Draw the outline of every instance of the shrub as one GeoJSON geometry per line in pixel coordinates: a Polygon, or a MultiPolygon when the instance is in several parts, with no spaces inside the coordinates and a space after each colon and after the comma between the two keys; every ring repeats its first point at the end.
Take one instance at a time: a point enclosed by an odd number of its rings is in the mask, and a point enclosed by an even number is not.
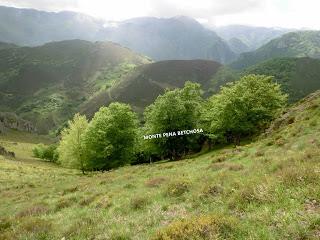
{"type": "Polygon", "coordinates": [[[134,210],[141,209],[147,205],[148,203],[148,199],[145,197],[134,197],[133,199],[132,197],[130,204],[131,208],[136,209],[134,210]]]}
{"type": "Polygon", "coordinates": [[[235,235],[235,231],[236,221],[228,217],[222,216],[218,216],[214,215],[208,216],[202,216],[179,220],[172,223],[165,228],[157,232],[157,234],[152,238],[155,240],[177,240],[200,239],[232,239],[232,236],[235,235]]]}
{"type": "Polygon", "coordinates": [[[166,191],[166,195],[174,197],[178,197],[184,194],[184,193],[189,191],[190,183],[186,181],[175,181],[177,182],[173,182],[168,185],[166,191]]]}
{"type": "Polygon", "coordinates": [[[44,144],[39,144],[32,150],[33,152],[33,156],[37,158],[38,158],[52,162],[56,162],[58,159],[57,145],[53,144],[48,146],[42,145],[44,144]]]}

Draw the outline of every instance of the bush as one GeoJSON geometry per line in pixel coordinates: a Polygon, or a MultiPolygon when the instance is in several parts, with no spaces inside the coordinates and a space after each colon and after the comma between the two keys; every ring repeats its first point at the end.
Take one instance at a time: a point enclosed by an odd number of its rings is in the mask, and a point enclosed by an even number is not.
{"type": "Polygon", "coordinates": [[[153,239],[156,240],[177,240],[200,239],[232,239],[232,236],[235,235],[235,230],[236,222],[232,219],[227,217],[214,215],[208,216],[207,215],[186,219],[179,220],[172,223],[167,227],[159,231],[153,239]]]}
{"type": "Polygon", "coordinates": [[[132,209],[136,209],[135,210],[144,208],[148,203],[148,199],[145,197],[135,197],[131,199],[130,205],[132,209]]]}
{"type": "Polygon", "coordinates": [[[42,145],[44,144],[39,144],[32,150],[33,152],[33,156],[37,158],[44,159],[42,160],[47,160],[51,162],[56,162],[58,159],[57,145],[53,144],[48,146],[42,145]]]}
{"type": "Polygon", "coordinates": [[[183,181],[177,181],[169,184],[166,190],[166,195],[174,197],[178,197],[184,194],[184,193],[189,191],[189,186],[190,186],[189,182],[183,181]]]}

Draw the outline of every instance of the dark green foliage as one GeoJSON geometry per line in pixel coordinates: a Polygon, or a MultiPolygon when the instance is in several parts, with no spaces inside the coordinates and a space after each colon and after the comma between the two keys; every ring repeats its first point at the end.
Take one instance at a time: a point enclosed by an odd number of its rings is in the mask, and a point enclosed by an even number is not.
{"type": "Polygon", "coordinates": [[[52,162],[56,162],[58,160],[59,156],[57,149],[57,145],[56,144],[52,144],[48,146],[42,144],[38,144],[32,151],[33,151],[33,156],[37,158],[44,159],[42,160],[47,160],[52,162]]]}
{"type": "Polygon", "coordinates": [[[158,96],[164,93],[166,88],[172,89],[183,87],[186,81],[190,81],[201,84],[202,88],[206,91],[209,89],[211,80],[222,67],[218,62],[206,60],[171,60],[152,63],[137,67],[120,82],[116,85],[107,90],[101,92],[92,98],[82,106],[82,111],[88,115],[92,116],[101,107],[109,104],[115,101],[127,103],[131,105],[135,111],[142,113],[145,107],[153,103],[158,96]]]}
{"type": "Polygon", "coordinates": [[[69,40],[67,41],[49,43],[38,47],[17,47],[0,50],[0,111],[16,112],[25,119],[32,121],[40,133],[46,133],[62,124],[72,117],[75,113],[79,111],[79,106],[108,85],[112,86],[128,73],[134,66],[150,62],[146,58],[116,44],[108,42],[97,42],[93,43],[80,40],[69,40]]]}
{"type": "Polygon", "coordinates": [[[102,107],[95,115],[91,121],[84,135],[84,140],[86,152],[86,168],[90,170],[107,170],[121,166],[122,166],[128,163],[134,158],[135,146],[137,139],[138,122],[136,114],[131,109],[129,105],[118,103],[113,103],[106,107],[102,107]]]}
{"type": "Polygon", "coordinates": [[[211,97],[207,104],[206,109],[202,115],[203,122],[205,127],[210,133],[211,138],[220,141],[234,142],[235,144],[239,144],[241,137],[247,136],[256,133],[267,126],[270,121],[274,118],[281,108],[285,107],[287,96],[282,93],[278,84],[272,82],[272,77],[269,77],[261,75],[249,75],[244,77],[243,77],[237,82],[229,84],[225,87],[222,88],[220,93],[211,97]]]}
{"type": "Polygon", "coordinates": [[[289,101],[294,102],[299,100],[311,93],[320,88],[320,60],[316,59],[308,58],[280,58],[266,61],[245,69],[241,74],[242,75],[255,74],[273,76],[275,82],[281,85],[281,89],[289,95],[289,101]]]}
{"type": "Polygon", "coordinates": [[[288,33],[278,38],[271,41],[264,45],[260,48],[255,51],[247,53],[243,53],[238,60],[231,64],[232,67],[239,69],[243,69],[258,63],[264,61],[275,58],[292,57],[303,57],[320,58],[320,31],[300,31],[296,32],[288,33]]]}
{"type": "MultiPolygon", "coordinates": [[[[147,108],[144,114],[145,120],[145,129],[144,133],[145,135],[166,133],[182,131],[183,130],[191,130],[197,128],[200,115],[200,109],[203,101],[201,92],[200,85],[195,83],[187,82],[184,88],[168,91],[164,94],[159,96],[154,103],[147,108]]],[[[201,135],[196,134],[194,135],[187,135],[172,137],[165,137],[156,139],[146,140],[146,145],[148,146],[151,153],[155,153],[163,157],[168,157],[174,159],[182,157],[190,151],[199,150],[200,147],[201,135]]]]}

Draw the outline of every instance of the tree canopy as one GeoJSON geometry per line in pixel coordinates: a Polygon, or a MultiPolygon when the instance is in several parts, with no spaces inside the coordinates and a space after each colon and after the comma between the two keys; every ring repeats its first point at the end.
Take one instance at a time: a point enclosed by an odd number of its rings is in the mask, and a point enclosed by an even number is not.
{"type": "Polygon", "coordinates": [[[99,111],[95,114],[88,127],[84,135],[84,139],[86,150],[87,165],[90,170],[108,170],[117,167],[122,166],[131,161],[134,155],[135,145],[137,140],[138,120],[136,114],[131,109],[130,105],[119,103],[113,103],[106,107],[101,107],[99,111]]]}
{"type": "MultiPolygon", "coordinates": [[[[198,125],[200,114],[200,109],[203,102],[201,89],[199,84],[187,82],[183,89],[168,90],[157,98],[155,102],[146,109],[144,114],[145,124],[144,130],[145,134],[152,134],[176,132],[182,130],[195,129],[198,125]]],[[[177,158],[183,155],[188,151],[198,148],[199,136],[193,135],[183,135],[185,136],[169,137],[148,140],[146,144],[149,145],[149,149],[156,152],[163,157],[177,158]]]]}
{"type": "Polygon", "coordinates": [[[72,120],[68,122],[68,127],[64,128],[61,134],[61,140],[57,150],[59,154],[59,162],[64,166],[79,169],[83,171],[83,173],[86,168],[85,147],[83,141],[83,137],[86,130],[88,126],[88,122],[85,116],[81,116],[80,114],[76,114],[72,120]]]}
{"type": "Polygon", "coordinates": [[[228,84],[224,87],[222,87],[220,93],[211,97],[206,104],[205,110],[202,116],[202,119],[210,133],[210,137],[214,139],[232,141],[236,144],[238,144],[241,137],[253,134],[265,127],[275,116],[279,110],[286,105],[287,95],[281,92],[280,85],[272,82],[272,77],[261,75],[248,75],[243,77],[237,82],[228,84]]]}

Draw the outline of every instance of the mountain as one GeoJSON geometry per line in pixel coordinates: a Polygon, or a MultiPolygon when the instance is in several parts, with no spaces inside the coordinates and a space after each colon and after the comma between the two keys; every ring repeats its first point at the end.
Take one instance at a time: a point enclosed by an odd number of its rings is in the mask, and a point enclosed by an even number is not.
{"type": "Polygon", "coordinates": [[[297,32],[288,33],[279,38],[273,40],[268,43],[255,51],[247,53],[243,53],[238,60],[231,64],[231,66],[238,69],[242,69],[260,62],[270,59],[274,58],[289,57],[303,57],[320,58],[320,31],[301,31],[297,32]]]}
{"type": "Polygon", "coordinates": [[[250,49],[248,45],[247,45],[238,38],[231,38],[228,42],[228,44],[231,50],[237,54],[241,54],[241,53],[250,51],[250,49]]]}
{"type": "Polygon", "coordinates": [[[279,83],[280,83],[284,91],[288,93],[290,102],[294,102],[299,100],[311,93],[315,91],[320,89],[320,59],[313,59],[305,57],[306,58],[288,58],[272,59],[262,63],[253,66],[243,71],[242,75],[251,74],[258,74],[274,76],[274,80],[279,83]]]}
{"type": "Polygon", "coordinates": [[[180,16],[181,17],[167,18],[157,18],[149,17],[132,19],[120,23],[115,27],[109,27],[104,30],[102,34],[104,38],[118,43],[129,48],[142,53],[156,60],[179,60],[202,59],[213,60],[225,63],[232,61],[235,57],[235,53],[232,52],[227,43],[214,32],[205,28],[198,22],[191,18],[180,16]]]}
{"type": "Polygon", "coordinates": [[[228,41],[233,38],[237,38],[243,42],[244,44],[248,46],[250,50],[254,50],[260,47],[271,40],[280,36],[286,33],[294,31],[293,29],[275,28],[259,27],[240,25],[227,25],[229,26],[218,27],[213,29],[219,36],[228,41]]]}
{"type": "Polygon", "coordinates": [[[66,41],[56,42],[49,43],[39,47],[19,47],[0,50],[0,112],[15,112],[25,119],[33,122],[40,131],[45,131],[54,127],[60,124],[74,114],[77,110],[79,105],[84,102],[96,93],[113,85],[136,66],[151,62],[147,58],[117,44],[109,42],[98,42],[94,43],[82,40],[70,40],[66,41]]]}
{"type": "Polygon", "coordinates": [[[97,36],[104,23],[103,21],[99,20],[83,14],[72,12],[58,12],[60,13],[40,11],[32,9],[22,9],[0,6],[0,41],[5,42],[12,43],[23,46],[32,46],[41,45],[48,42],[74,39],[93,40],[99,40],[97,36]]]}
{"type": "Polygon", "coordinates": [[[235,59],[236,55],[230,49],[227,43],[214,32],[205,28],[199,23],[191,18],[181,16],[172,18],[155,18],[149,17],[132,19],[121,22],[110,24],[102,20],[96,19],[84,14],[73,12],[48,12],[31,9],[21,9],[6,7],[0,7],[0,41],[12,43],[23,46],[36,46],[53,41],[57,41],[79,39],[93,41],[113,41],[157,60],[184,59],[204,59],[215,60],[223,63],[230,62],[235,59]]]}
{"type": "Polygon", "coordinates": [[[0,42],[0,50],[5,49],[19,47],[17,45],[10,43],[0,42]]]}
{"type": "Polygon", "coordinates": [[[91,117],[101,106],[106,105],[114,101],[129,103],[137,112],[141,113],[145,107],[154,102],[158,95],[163,94],[166,88],[172,89],[179,87],[183,87],[186,81],[191,81],[199,83],[202,85],[203,89],[207,90],[210,84],[212,78],[217,72],[222,65],[218,62],[207,60],[171,60],[167,61],[162,61],[140,66],[126,76],[121,82],[107,90],[101,92],[89,101],[83,104],[82,108],[82,112],[91,117]]]}

